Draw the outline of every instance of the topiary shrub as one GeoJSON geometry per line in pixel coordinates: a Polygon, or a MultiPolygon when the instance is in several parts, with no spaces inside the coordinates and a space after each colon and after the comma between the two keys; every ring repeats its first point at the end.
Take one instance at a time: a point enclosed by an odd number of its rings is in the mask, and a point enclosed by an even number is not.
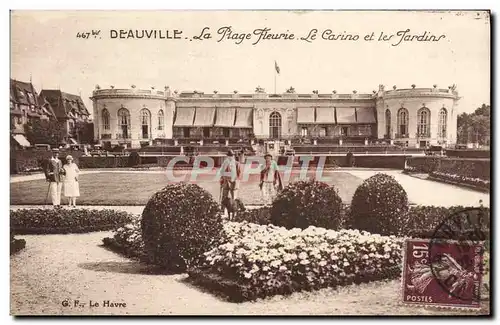
{"type": "Polygon", "coordinates": [[[212,248],[221,237],[223,229],[219,207],[212,197],[211,194],[196,184],[180,183],[172,183],[153,195],[143,211],[141,223],[142,236],[148,262],[158,265],[172,271],[185,271],[191,264],[196,262],[199,256],[212,248]]]}
{"type": "Polygon", "coordinates": [[[342,202],[340,197],[337,192],[336,188],[322,182],[312,180],[308,181],[300,181],[289,184],[274,200],[271,209],[271,222],[275,225],[285,227],[289,229],[297,227],[303,229],[312,226],[321,227],[331,229],[339,229],[342,224],[341,212],[342,202]]]}
{"type": "Polygon", "coordinates": [[[379,173],[365,180],[356,190],[351,203],[350,214],[350,226],[357,229],[383,235],[395,235],[399,233],[409,209],[407,194],[401,185],[390,175],[379,173]]]}
{"type": "Polygon", "coordinates": [[[130,153],[128,159],[128,166],[131,167],[137,166],[140,165],[141,162],[141,158],[138,152],[133,151],[133,152],[130,153]]]}

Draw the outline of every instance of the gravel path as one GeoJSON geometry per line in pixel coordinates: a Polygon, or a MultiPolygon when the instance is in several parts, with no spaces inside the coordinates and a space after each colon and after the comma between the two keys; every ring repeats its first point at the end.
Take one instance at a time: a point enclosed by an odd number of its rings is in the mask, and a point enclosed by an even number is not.
{"type": "Polygon", "coordinates": [[[124,258],[99,246],[103,237],[112,235],[108,231],[88,234],[18,236],[27,240],[26,248],[10,258],[11,282],[11,314],[18,315],[187,315],[365,315],[391,315],[470,314],[474,312],[456,311],[399,305],[400,281],[376,282],[355,286],[344,287],[338,290],[328,289],[307,293],[296,293],[288,297],[274,297],[258,301],[238,304],[226,302],[202,290],[184,282],[186,275],[167,275],[155,274],[152,268],[134,261],[124,258]],[[126,308],[102,306],[103,299],[126,304],[126,308]],[[71,307],[63,307],[62,302],[66,299],[71,300],[71,307]],[[100,303],[100,307],[89,307],[90,300],[100,303]],[[75,300],[85,303],[84,307],[74,307],[75,300]]]}

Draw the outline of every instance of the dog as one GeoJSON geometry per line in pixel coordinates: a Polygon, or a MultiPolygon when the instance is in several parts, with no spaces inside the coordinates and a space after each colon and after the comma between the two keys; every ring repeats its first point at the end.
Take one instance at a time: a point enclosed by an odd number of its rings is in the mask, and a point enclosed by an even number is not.
{"type": "Polygon", "coordinates": [[[237,214],[238,212],[242,212],[246,210],[244,206],[244,205],[240,199],[237,199],[233,200],[230,196],[225,198],[224,198],[221,203],[223,213],[227,212],[228,217],[229,221],[233,220],[237,214]]]}

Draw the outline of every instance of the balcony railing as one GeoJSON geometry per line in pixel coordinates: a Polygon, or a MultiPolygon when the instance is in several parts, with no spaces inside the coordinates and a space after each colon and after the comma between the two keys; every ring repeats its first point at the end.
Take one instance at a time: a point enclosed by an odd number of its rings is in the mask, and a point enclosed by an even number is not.
{"type": "Polygon", "coordinates": [[[404,134],[398,133],[400,134],[395,134],[395,138],[409,138],[409,135],[408,134],[404,134]]]}
{"type": "Polygon", "coordinates": [[[117,133],[116,135],[116,139],[129,139],[131,138],[129,134],[123,134],[117,133]]]}
{"type": "Polygon", "coordinates": [[[101,139],[111,139],[111,134],[102,134],[101,137],[101,139]]]}
{"type": "Polygon", "coordinates": [[[427,132],[417,132],[416,134],[416,138],[430,138],[431,136],[430,131],[425,131],[427,132]]]}

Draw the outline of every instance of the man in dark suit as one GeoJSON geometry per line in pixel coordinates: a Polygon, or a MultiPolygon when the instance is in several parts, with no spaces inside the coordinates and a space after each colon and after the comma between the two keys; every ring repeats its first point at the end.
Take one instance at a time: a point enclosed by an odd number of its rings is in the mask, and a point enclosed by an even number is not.
{"type": "Polygon", "coordinates": [[[46,163],[44,172],[46,177],[47,182],[49,182],[49,189],[53,206],[59,206],[61,202],[61,194],[64,171],[63,166],[61,161],[58,157],[60,151],[56,148],[52,150],[52,156],[46,163]]]}

